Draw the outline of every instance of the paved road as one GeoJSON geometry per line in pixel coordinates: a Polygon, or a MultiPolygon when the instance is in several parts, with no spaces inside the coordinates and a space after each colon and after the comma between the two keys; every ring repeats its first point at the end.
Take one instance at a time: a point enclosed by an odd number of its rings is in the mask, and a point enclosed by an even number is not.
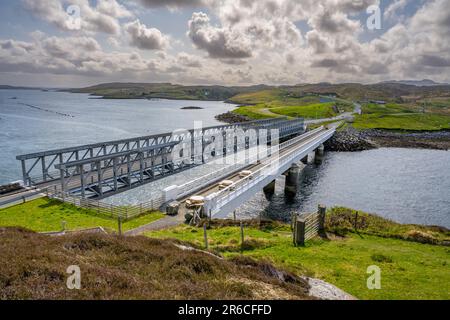
{"type": "Polygon", "coordinates": [[[184,223],[185,219],[183,214],[180,213],[176,216],[167,216],[156,221],[150,223],[128,231],[124,233],[124,235],[129,236],[136,236],[149,231],[155,231],[162,230],[167,228],[174,227],[180,225],[184,223]]]}
{"type": "Polygon", "coordinates": [[[43,193],[41,193],[37,190],[31,189],[33,190],[26,190],[19,192],[11,194],[4,195],[0,197],[0,209],[2,209],[17,205],[22,203],[44,197],[47,196],[43,193]]]}
{"type": "Polygon", "coordinates": [[[309,120],[305,120],[305,123],[308,124],[317,124],[330,121],[336,121],[348,119],[352,117],[352,112],[345,112],[335,117],[329,118],[325,118],[309,120]]]}

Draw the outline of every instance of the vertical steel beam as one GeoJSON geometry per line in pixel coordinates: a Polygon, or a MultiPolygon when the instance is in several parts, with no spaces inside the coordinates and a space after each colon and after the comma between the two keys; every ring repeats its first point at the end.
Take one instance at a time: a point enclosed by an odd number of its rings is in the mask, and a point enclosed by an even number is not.
{"type": "Polygon", "coordinates": [[[26,170],[26,164],[25,160],[21,160],[22,173],[23,177],[23,181],[25,185],[31,186],[31,182],[29,178],[29,176],[26,170]]]}
{"type": "Polygon", "coordinates": [[[113,168],[114,184],[114,191],[117,191],[118,190],[117,173],[117,158],[114,158],[113,161],[113,168]]]}
{"type": "Polygon", "coordinates": [[[140,181],[143,182],[144,180],[144,153],[141,152],[139,155],[140,161],[140,181]]]}
{"type": "Polygon", "coordinates": [[[85,199],[85,185],[84,174],[84,170],[83,165],[79,165],[78,168],[79,173],[80,177],[81,194],[83,199],[85,199]]]}
{"type": "Polygon", "coordinates": [[[47,180],[46,164],[45,163],[45,156],[42,156],[41,159],[42,173],[43,177],[43,181],[46,182],[47,180]]]}
{"type": "Polygon", "coordinates": [[[102,195],[103,197],[103,176],[102,172],[101,163],[99,160],[97,163],[97,176],[98,180],[97,183],[98,187],[98,191],[101,197],[102,195]]]}

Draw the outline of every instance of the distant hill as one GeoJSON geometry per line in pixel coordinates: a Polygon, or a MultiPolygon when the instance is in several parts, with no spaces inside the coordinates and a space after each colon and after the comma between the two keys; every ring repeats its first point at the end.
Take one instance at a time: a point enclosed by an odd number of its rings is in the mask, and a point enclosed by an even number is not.
{"type": "Polygon", "coordinates": [[[450,97],[450,85],[420,86],[397,83],[382,83],[366,85],[355,83],[347,83],[343,84],[310,84],[292,87],[286,87],[286,89],[297,94],[309,94],[332,95],[341,98],[354,101],[369,100],[382,100],[394,102],[402,102],[406,100],[421,98],[440,97],[450,97]]]}
{"type": "Polygon", "coordinates": [[[169,99],[198,100],[204,100],[221,101],[226,100],[240,93],[257,91],[266,89],[269,86],[261,85],[244,87],[206,86],[188,86],[176,85],[168,83],[106,83],[85,88],[75,89],[71,89],[70,92],[81,93],[88,93],[110,99],[154,99],[152,98],[169,99]]]}
{"type": "Polygon", "coordinates": [[[6,85],[0,85],[0,89],[7,90],[40,90],[43,88],[29,87],[14,86],[6,85]]]}
{"type": "MultiPolygon", "coordinates": [[[[244,102],[235,97],[243,94],[254,93],[269,94],[273,90],[277,95],[293,97],[301,97],[305,95],[329,95],[344,99],[355,101],[366,100],[383,100],[395,102],[412,99],[435,97],[450,97],[450,85],[437,84],[420,86],[398,82],[383,82],[381,83],[367,85],[356,83],[333,84],[329,83],[305,84],[290,86],[270,86],[266,85],[244,86],[186,86],[167,83],[106,83],[88,87],[68,90],[77,93],[87,93],[109,99],[151,99],[156,98],[169,99],[226,101],[235,102],[239,104],[244,102]]],[[[425,80],[419,83],[430,84],[430,80],[425,80]]]]}
{"type": "Polygon", "coordinates": [[[402,80],[396,81],[398,80],[390,81],[386,81],[381,83],[387,84],[386,83],[411,85],[416,86],[436,86],[449,85],[445,83],[438,83],[432,80],[426,79],[422,80],[402,80]]]}

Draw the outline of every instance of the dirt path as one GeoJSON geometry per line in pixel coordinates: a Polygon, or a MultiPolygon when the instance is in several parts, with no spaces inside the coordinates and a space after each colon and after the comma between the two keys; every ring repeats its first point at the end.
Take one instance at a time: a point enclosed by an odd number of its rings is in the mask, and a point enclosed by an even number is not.
{"type": "Polygon", "coordinates": [[[186,220],[182,214],[178,214],[177,216],[167,216],[165,217],[150,223],[131,230],[125,232],[124,235],[129,236],[136,236],[149,231],[154,231],[161,230],[180,225],[186,220]]]}

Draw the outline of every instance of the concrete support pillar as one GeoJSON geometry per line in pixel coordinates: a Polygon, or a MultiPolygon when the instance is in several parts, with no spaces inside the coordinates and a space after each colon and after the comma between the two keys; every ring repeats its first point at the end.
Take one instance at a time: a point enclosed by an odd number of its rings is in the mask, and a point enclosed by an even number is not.
{"type": "Polygon", "coordinates": [[[274,195],[275,191],[275,186],[276,180],[271,181],[268,185],[263,188],[264,193],[267,199],[270,200],[270,198],[274,195]]]}
{"type": "Polygon", "coordinates": [[[300,177],[302,169],[302,168],[299,164],[294,163],[288,171],[287,171],[285,183],[285,195],[288,197],[295,197],[296,193],[297,193],[298,187],[300,181],[300,177]]]}
{"type": "Polygon", "coordinates": [[[322,144],[316,149],[315,154],[315,163],[317,164],[321,164],[323,160],[324,156],[324,145],[322,144]]]}

